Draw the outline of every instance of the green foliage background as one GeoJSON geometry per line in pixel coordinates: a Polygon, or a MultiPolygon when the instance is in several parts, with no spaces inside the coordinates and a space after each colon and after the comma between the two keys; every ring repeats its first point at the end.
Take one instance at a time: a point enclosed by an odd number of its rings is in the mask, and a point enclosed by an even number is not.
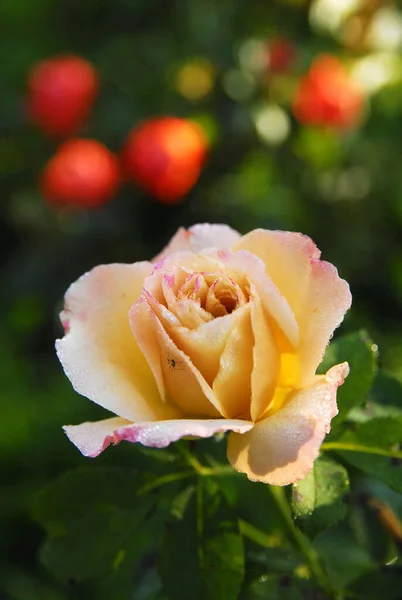
{"type": "Polygon", "coordinates": [[[361,57],[363,49],[348,50],[332,38],[313,31],[308,21],[308,3],[261,0],[96,0],[56,2],[49,0],[3,0],[0,4],[1,89],[0,138],[1,215],[0,362],[1,385],[0,454],[0,598],[16,600],[137,599],[245,599],[402,598],[401,539],[396,535],[402,514],[401,444],[402,440],[402,330],[400,317],[402,301],[402,136],[402,83],[387,86],[369,100],[365,122],[354,132],[340,134],[303,127],[291,120],[290,136],[280,145],[267,145],[258,137],[253,119],[254,108],[275,100],[288,112],[295,83],[317,54],[327,51],[353,62],[361,57]],[[351,285],[355,303],[343,326],[343,334],[363,328],[370,332],[346,335],[329,347],[326,364],[349,359],[353,372],[338,396],[341,410],[312,474],[291,491],[250,483],[226,470],[223,442],[211,440],[196,444],[197,459],[185,443],[158,453],[123,444],[93,462],[83,458],[64,436],[60,425],[105,417],[105,412],[75,394],[56,360],[52,343],[61,333],[57,317],[66,287],[94,264],[146,260],[157,253],[178,227],[203,222],[226,222],[242,232],[258,227],[301,231],[309,235],[351,285]],[[165,207],[128,186],[109,204],[94,212],[53,211],[44,204],[37,187],[38,174],[56,147],[26,121],[25,89],[28,70],[36,60],[64,52],[75,52],[93,61],[102,81],[101,93],[83,135],[100,139],[117,152],[131,127],[148,116],[168,114],[201,119],[215,140],[199,182],[180,206],[165,207]],[[296,45],[296,60],[291,72],[274,83],[259,79],[247,100],[229,98],[224,83],[227,72],[239,68],[239,47],[250,38],[265,39],[283,34],[296,45]],[[185,62],[199,57],[209,60],[217,73],[211,94],[193,103],[176,92],[175,74],[185,62]]]}

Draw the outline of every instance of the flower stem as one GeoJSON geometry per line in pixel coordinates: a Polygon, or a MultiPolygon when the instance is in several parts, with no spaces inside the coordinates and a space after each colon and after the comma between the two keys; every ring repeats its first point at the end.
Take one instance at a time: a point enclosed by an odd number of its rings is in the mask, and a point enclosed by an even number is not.
{"type": "Polygon", "coordinates": [[[268,548],[272,547],[272,540],[270,536],[253,525],[242,519],[239,519],[239,529],[241,534],[257,544],[263,547],[268,548]]]}
{"type": "Polygon", "coordinates": [[[140,488],[138,492],[138,497],[146,494],[154,489],[166,484],[183,479],[194,477],[195,473],[193,469],[164,475],[150,482],[145,484],[140,488]]]}
{"type": "Polygon", "coordinates": [[[364,453],[378,455],[393,458],[398,458],[402,459],[402,452],[395,450],[390,450],[369,446],[362,445],[353,443],[335,442],[324,442],[321,447],[321,450],[326,451],[336,450],[343,451],[348,451],[364,453]]]}
{"type": "Polygon", "coordinates": [[[340,596],[333,588],[329,579],[319,560],[318,554],[310,541],[296,526],[283,488],[275,486],[269,486],[269,490],[274,501],[287,527],[288,532],[296,546],[306,559],[317,582],[334,600],[339,600],[340,596]]]}
{"type": "Polygon", "coordinates": [[[194,471],[201,476],[212,476],[233,475],[237,474],[230,465],[222,465],[218,464],[212,467],[208,467],[201,464],[198,460],[184,444],[177,444],[177,448],[180,453],[189,465],[193,467],[194,471]]]}

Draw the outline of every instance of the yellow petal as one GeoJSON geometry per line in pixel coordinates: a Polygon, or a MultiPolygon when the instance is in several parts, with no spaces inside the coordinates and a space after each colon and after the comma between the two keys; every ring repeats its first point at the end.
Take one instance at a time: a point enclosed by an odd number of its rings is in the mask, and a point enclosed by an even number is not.
{"type": "Polygon", "coordinates": [[[260,299],[265,312],[271,317],[273,321],[286,338],[288,344],[293,348],[297,348],[299,343],[299,329],[294,315],[287,300],[280,292],[269,276],[267,275],[263,261],[257,256],[248,251],[242,251],[232,252],[221,250],[212,250],[204,252],[204,255],[221,261],[225,266],[226,273],[238,283],[243,288],[247,285],[245,281],[255,284],[256,292],[260,299]]]}
{"type": "Polygon", "coordinates": [[[192,417],[220,417],[219,406],[214,394],[210,387],[186,354],[179,349],[167,333],[155,313],[149,305],[146,299],[143,295],[132,307],[130,311],[130,322],[135,337],[144,354],[161,390],[166,390],[168,399],[172,401],[181,409],[183,416],[192,417]]]}
{"type": "Polygon", "coordinates": [[[285,485],[296,482],[306,476],[318,455],[320,446],[325,436],[329,432],[331,420],[337,413],[336,396],[338,386],[342,384],[349,371],[347,362],[334,367],[324,376],[317,376],[314,384],[301,390],[294,392],[283,409],[256,424],[252,430],[241,436],[234,433],[229,435],[227,451],[229,461],[236,470],[246,474],[250,480],[277,485],[285,485]]]}
{"type": "MultiPolygon", "coordinates": [[[[299,371],[298,385],[303,386],[309,383],[312,379],[335,328],[339,326],[351,303],[351,297],[348,284],[338,276],[337,270],[329,263],[319,260],[320,252],[310,238],[298,233],[263,230],[259,229],[251,232],[240,239],[232,249],[247,250],[264,260],[267,273],[291,306],[300,330],[299,358],[293,358],[293,367],[289,370],[288,365],[281,368],[282,374],[287,377],[285,371],[292,372],[292,379],[296,380],[296,371],[299,371]]],[[[275,334],[280,343],[280,332],[274,323],[275,334]]],[[[286,352],[290,355],[295,350],[287,347],[286,352]]]]}
{"type": "Polygon", "coordinates": [[[251,381],[252,398],[251,399],[251,417],[253,421],[257,421],[270,404],[277,384],[280,360],[280,356],[278,350],[274,337],[271,331],[269,321],[262,308],[260,299],[255,294],[254,286],[252,286],[252,298],[250,302],[251,310],[251,321],[255,341],[253,351],[253,367],[251,381]]]}
{"type": "Polygon", "coordinates": [[[149,295],[147,295],[147,301],[161,322],[166,331],[178,348],[180,348],[191,360],[194,365],[200,372],[205,379],[207,383],[211,386],[219,370],[219,363],[221,355],[225,347],[228,336],[233,325],[233,314],[216,318],[207,323],[204,323],[195,329],[189,329],[181,325],[180,321],[176,318],[162,305],[149,295]]]}
{"type": "Polygon", "coordinates": [[[328,262],[311,259],[311,274],[303,308],[299,316],[299,324],[301,335],[301,343],[299,348],[301,385],[306,385],[311,381],[335,329],[339,326],[351,304],[351,296],[348,283],[339,277],[336,268],[328,262]]]}
{"type": "Polygon", "coordinates": [[[247,250],[261,258],[265,265],[266,273],[272,280],[280,292],[287,300],[293,312],[297,317],[304,302],[305,295],[311,272],[310,258],[320,258],[320,253],[314,243],[308,236],[298,233],[257,229],[245,235],[234,245],[233,250],[247,250]]]}
{"type": "Polygon", "coordinates": [[[251,377],[253,366],[253,351],[254,339],[251,325],[250,312],[250,305],[248,304],[232,313],[233,323],[223,352],[220,358],[219,370],[212,387],[215,394],[226,418],[250,418],[251,388],[251,377]]]}

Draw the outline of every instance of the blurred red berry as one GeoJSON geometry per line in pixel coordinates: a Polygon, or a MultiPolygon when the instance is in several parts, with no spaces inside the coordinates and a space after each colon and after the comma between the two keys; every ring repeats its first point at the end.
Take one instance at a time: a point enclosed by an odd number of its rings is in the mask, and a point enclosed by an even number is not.
{"type": "Polygon", "coordinates": [[[42,175],[42,190],[45,197],[50,203],[55,204],[80,206],[86,208],[95,208],[105,203],[116,193],[120,180],[120,167],[118,158],[101,143],[95,140],[85,139],[72,139],[62,144],[56,153],[47,163],[42,175]]]}
{"type": "Polygon", "coordinates": [[[47,135],[68,136],[76,133],[90,114],[98,89],[98,78],[94,67],[86,60],[74,55],[66,55],[45,60],[34,66],[30,71],[28,83],[28,112],[32,121],[38,125],[47,135]]]}
{"type": "Polygon", "coordinates": [[[268,45],[269,59],[269,68],[271,73],[280,73],[288,71],[292,65],[295,58],[295,46],[286,38],[272,38],[268,45]]]}
{"type": "Polygon", "coordinates": [[[198,179],[205,159],[207,148],[207,141],[200,126],[188,120],[174,117],[163,117],[149,120],[134,128],[129,135],[122,153],[122,161],[124,170],[127,176],[135,182],[150,195],[167,204],[173,204],[179,201],[194,185],[198,179]]]}
{"type": "Polygon", "coordinates": [[[351,79],[341,62],[335,57],[328,55],[322,55],[315,60],[306,76],[301,79],[293,104],[293,112],[296,118],[301,122],[309,125],[328,126],[340,129],[347,129],[357,125],[361,119],[364,103],[364,95],[351,79]]]}

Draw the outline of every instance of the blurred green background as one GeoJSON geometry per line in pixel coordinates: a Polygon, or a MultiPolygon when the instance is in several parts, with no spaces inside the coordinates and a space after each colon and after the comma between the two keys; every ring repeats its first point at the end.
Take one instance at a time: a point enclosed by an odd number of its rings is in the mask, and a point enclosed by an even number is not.
{"type": "MultiPolygon", "coordinates": [[[[370,1],[350,4],[349,11],[335,18],[336,2],[323,1],[223,0],[68,0],[2,0],[0,7],[1,37],[0,93],[1,261],[1,339],[0,500],[1,537],[0,597],[20,600],[87,597],[56,590],[35,556],[44,534],[31,518],[31,498],[50,479],[64,469],[87,462],[66,439],[60,426],[103,417],[103,410],[75,394],[55,358],[54,339],[62,334],[57,318],[67,286],[90,267],[106,262],[131,262],[153,257],[179,227],[207,221],[227,223],[244,233],[256,227],[301,231],[311,236],[327,258],[351,284],[355,303],[343,326],[343,332],[364,326],[379,347],[381,366],[402,379],[402,167],[402,120],[401,15],[397,4],[370,1]],[[37,186],[38,175],[57,145],[29,123],[25,112],[27,74],[35,61],[65,52],[79,54],[94,63],[100,77],[101,90],[92,115],[81,134],[101,140],[112,150],[119,151],[130,129],[144,118],[159,115],[175,115],[195,119],[204,125],[212,143],[209,157],[198,183],[179,206],[164,206],[131,186],[123,186],[117,197],[100,210],[51,209],[43,200],[37,186]],[[364,76],[367,98],[363,123],[350,133],[302,126],[292,118],[291,103],[296,84],[315,57],[325,51],[340,57],[353,72],[364,76]],[[273,38],[286,37],[294,46],[294,62],[285,72],[273,74],[261,58],[273,38]],[[191,74],[195,66],[205,75],[205,88],[194,92],[191,74]]],[[[105,463],[130,462],[133,450],[119,447],[99,460],[105,463]]]]}

